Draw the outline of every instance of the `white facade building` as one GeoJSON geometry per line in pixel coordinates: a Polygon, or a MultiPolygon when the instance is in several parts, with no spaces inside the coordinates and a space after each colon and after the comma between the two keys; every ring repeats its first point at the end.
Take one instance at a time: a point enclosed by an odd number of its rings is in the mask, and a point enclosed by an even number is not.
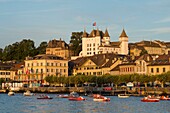
{"type": "Polygon", "coordinates": [[[128,50],[128,36],[126,34],[124,28],[119,38],[119,42],[110,42],[110,38],[107,28],[105,31],[105,33],[104,33],[98,29],[96,30],[93,29],[89,35],[84,29],[84,31],[82,39],[82,50],[79,54],[79,56],[92,56],[96,54],[111,53],[115,53],[119,54],[126,55],[129,53],[128,50]]]}

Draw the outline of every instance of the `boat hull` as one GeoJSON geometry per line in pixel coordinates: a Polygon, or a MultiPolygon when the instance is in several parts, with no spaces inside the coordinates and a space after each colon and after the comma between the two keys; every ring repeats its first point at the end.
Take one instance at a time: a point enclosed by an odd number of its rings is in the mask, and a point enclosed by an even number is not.
{"type": "Polygon", "coordinates": [[[82,97],[69,97],[68,100],[73,101],[84,101],[86,99],[82,97]]]}
{"type": "Polygon", "coordinates": [[[141,99],[142,102],[159,102],[159,99],[141,99]]]}

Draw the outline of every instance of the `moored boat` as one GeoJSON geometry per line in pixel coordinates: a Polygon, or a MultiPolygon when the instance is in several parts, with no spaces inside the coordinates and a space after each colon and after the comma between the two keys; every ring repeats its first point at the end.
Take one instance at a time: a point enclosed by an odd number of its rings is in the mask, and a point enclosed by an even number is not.
{"type": "Polygon", "coordinates": [[[62,95],[57,95],[57,97],[64,98],[69,98],[71,96],[67,94],[60,94],[62,95]]]}
{"type": "Polygon", "coordinates": [[[9,96],[14,96],[16,94],[12,91],[11,91],[9,92],[8,93],[9,96]]]}
{"type": "Polygon", "coordinates": [[[102,96],[98,96],[100,97],[96,97],[92,100],[94,101],[101,102],[106,101],[110,101],[110,98],[109,98],[102,96]]]}
{"type": "Polygon", "coordinates": [[[25,96],[32,96],[34,94],[32,93],[28,90],[22,94],[25,96]]]}
{"type": "Polygon", "coordinates": [[[47,95],[40,95],[40,96],[36,98],[38,99],[53,99],[53,98],[47,95]]]}
{"type": "Polygon", "coordinates": [[[145,97],[140,100],[143,102],[159,102],[160,100],[156,98],[151,98],[145,97]]]}
{"type": "Polygon", "coordinates": [[[84,101],[86,99],[81,96],[77,96],[79,97],[69,97],[68,100],[73,101],[84,101]]]}
{"type": "Polygon", "coordinates": [[[119,94],[118,93],[118,97],[121,98],[129,98],[129,95],[119,94]]]}
{"type": "Polygon", "coordinates": [[[161,95],[160,100],[170,100],[170,98],[168,97],[162,96],[161,95]]]}

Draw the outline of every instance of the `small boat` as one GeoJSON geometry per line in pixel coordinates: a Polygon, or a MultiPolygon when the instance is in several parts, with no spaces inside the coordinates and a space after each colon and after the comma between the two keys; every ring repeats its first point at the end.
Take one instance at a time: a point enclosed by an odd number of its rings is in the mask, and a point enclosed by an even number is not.
{"type": "Polygon", "coordinates": [[[22,94],[25,96],[32,96],[34,94],[32,93],[28,90],[22,94]]]}
{"type": "Polygon", "coordinates": [[[40,95],[40,96],[36,98],[38,99],[53,99],[53,98],[47,95],[40,95]]]}
{"type": "Polygon", "coordinates": [[[8,93],[9,96],[14,96],[16,94],[12,91],[11,91],[9,92],[8,93]]]}
{"type": "Polygon", "coordinates": [[[118,93],[118,98],[129,98],[129,95],[119,94],[118,93]]]}
{"type": "Polygon", "coordinates": [[[79,97],[69,97],[68,100],[73,101],[84,101],[86,99],[81,96],[77,96],[79,97]]]}
{"type": "Polygon", "coordinates": [[[159,102],[160,100],[156,98],[151,98],[145,97],[140,100],[143,102],[159,102]]]}
{"type": "Polygon", "coordinates": [[[170,98],[168,97],[162,96],[161,95],[160,100],[170,100],[170,98]]]}
{"type": "Polygon", "coordinates": [[[103,102],[110,101],[110,98],[109,98],[102,96],[98,96],[100,97],[96,97],[92,100],[94,101],[101,102],[105,101],[103,102]]]}
{"type": "Polygon", "coordinates": [[[67,98],[72,97],[70,95],[66,94],[63,94],[56,96],[62,98],[67,98]]]}

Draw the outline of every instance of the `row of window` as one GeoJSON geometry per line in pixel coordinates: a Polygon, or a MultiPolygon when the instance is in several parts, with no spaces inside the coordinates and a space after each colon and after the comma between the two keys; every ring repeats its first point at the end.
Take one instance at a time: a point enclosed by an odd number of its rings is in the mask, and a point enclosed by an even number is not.
{"type": "MultiPolygon", "coordinates": [[[[88,70],[99,69],[99,67],[84,67],[84,70],[88,70]]],[[[76,70],[81,70],[83,68],[76,68],[76,70]]]]}
{"type": "MultiPolygon", "coordinates": [[[[25,74],[33,74],[44,73],[45,71],[45,70],[41,69],[29,69],[31,70],[26,70],[25,74]]],[[[46,68],[46,72],[48,72],[55,73],[53,72],[58,73],[66,73],[67,71],[67,69],[47,69],[46,68]]],[[[22,74],[24,72],[20,72],[17,74],[22,74]]]]}
{"type": "Polygon", "coordinates": [[[10,75],[10,72],[0,72],[0,75],[10,75]]]}
{"type": "MultiPolygon", "coordinates": [[[[159,73],[160,72],[160,68],[156,68],[155,72],[156,70],[156,73],[159,73]]],[[[154,68],[151,68],[151,73],[154,73],[154,68]]],[[[166,72],[166,69],[164,68],[162,68],[162,72],[166,72]]]]}
{"type": "Polygon", "coordinates": [[[122,68],[121,67],[120,72],[134,72],[134,67],[128,67],[124,68],[122,68]]]}
{"type": "Polygon", "coordinates": [[[78,73],[78,74],[89,75],[102,75],[102,72],[86,72],[82,73],[78,73]]]}
{"type": "MultiPolygon", "coordinates": [[[[46,63],[46,66],[64,66],[64,67],[68,65],[65,63],[46,63]]],[[[43,63],[27,63],[27,65],[28,67],[33,66],[45,66],[45,64],[43,63]]]]}

